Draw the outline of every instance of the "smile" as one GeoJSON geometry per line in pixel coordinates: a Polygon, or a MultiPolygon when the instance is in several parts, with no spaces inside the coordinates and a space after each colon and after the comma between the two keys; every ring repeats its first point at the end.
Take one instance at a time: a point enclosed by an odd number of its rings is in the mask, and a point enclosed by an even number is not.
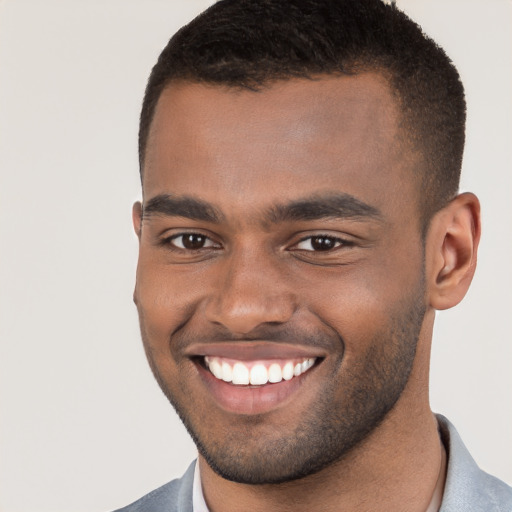
{"type": "Polygon", "coordinates": [[[255,415],[272,412],[287,406],[301,408],[305,402],[312,401],[323,384],[325,375],[324,363],[330,354],[325,348],[297,343],[259,341],[239,341],[205,342],[191,343],[183,352],[194,366],[202,395],[219,409],[230,414],[243,415],[255,415]],[[299,388],[304,391],[298,394],[299,388]]]}
{"type": "Polygon", "coordinates": [[[205,356],[204,361],[205,365],[216,379],[239,386],[260,386],[268,384],[275,384],[283,381],[289,381],[296,377],[300,376],[314,366],[317,358],[313,357],[285,360],[243,361],[219,357],[205,356]]]}

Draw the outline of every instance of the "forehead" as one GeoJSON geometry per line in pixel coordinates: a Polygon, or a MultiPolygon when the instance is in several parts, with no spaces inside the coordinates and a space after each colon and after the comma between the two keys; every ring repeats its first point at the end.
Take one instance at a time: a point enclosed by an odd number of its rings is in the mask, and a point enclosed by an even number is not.
{"type": "Polygon", "coordinates": [[[413,194],[411,165],[414,156],[403,148],[399,131],[400,113],[386,80],[378,74],[369,73],[355,76],[323,77],[311,80],[298,79],[277,82],[256,91],[207,84],[173,83],[161,94],[149,133],[144,172],[144,197],[160,194],[195,194],[208,201],[215,202],[228,198],[231,203],[281,201],[318,192],[336,191],[353,195],[376,204],[383,201],[383,190],[396,195],[399,190],[413,194]]]}

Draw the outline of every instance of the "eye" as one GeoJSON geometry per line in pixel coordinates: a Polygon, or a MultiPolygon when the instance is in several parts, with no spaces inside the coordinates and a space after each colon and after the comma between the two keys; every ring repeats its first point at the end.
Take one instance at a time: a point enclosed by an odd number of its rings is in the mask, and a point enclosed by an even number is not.
{"type": "Polygon", "coordinates": [[[218,247],[218,244],[215,244],[211,239],[204,235],[199,233],[183,233],[170,237],[163,241],[177,248],[185,250],[192,250],[192,251],[201,249],[218,247]]]}
{"type": "Polygon", "coordinates": [[[332,250],[342,246],[348,246],[352,244],[349,242],[333,236],[323,235],[317,235],[308,237],[302,240],[296,245],[296,249],[301,250],[309,251],[324,252],[332,250]]]}

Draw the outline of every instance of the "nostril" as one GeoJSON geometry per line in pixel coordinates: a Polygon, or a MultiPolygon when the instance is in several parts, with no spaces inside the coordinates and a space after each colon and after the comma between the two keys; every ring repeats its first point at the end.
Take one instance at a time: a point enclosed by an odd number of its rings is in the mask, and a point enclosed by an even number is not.
{"type": "Polygon", "coordinates": [[[276,327],[289,321],[292,317],[295,311],[295,302],[289,298],[276,296],[272,297],[268,295],[254,294],[250,297],[244,297],[244,299],[237,297],[231,298],[223,296],[207,304],[205,312],[206,319],[216,325],[221,325],[234,334],[241,335],[245,335],[255,330],[261,326],[269,326],[276,327]]]}

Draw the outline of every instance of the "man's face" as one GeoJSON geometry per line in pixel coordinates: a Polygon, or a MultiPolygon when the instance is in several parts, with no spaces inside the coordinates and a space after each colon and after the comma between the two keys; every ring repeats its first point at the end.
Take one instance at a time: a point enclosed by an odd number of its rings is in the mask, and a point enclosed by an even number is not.
{"type": "Polygon", "coordinates": [[[399,112],[384,80],[375,74],[278,82],[258,92],[189,83],[173,84],[160,97],[149,137],[144,174],[144,211],[140,236],[140,252],[135,295],[146,352],[155,377],[181,417],[209,465],[224,478],[249,483],[282,482],[312,473],[339,459],[378,427],[408,384],[425,310],[423,255],[413,157],[398,138],[399,112]]]}

